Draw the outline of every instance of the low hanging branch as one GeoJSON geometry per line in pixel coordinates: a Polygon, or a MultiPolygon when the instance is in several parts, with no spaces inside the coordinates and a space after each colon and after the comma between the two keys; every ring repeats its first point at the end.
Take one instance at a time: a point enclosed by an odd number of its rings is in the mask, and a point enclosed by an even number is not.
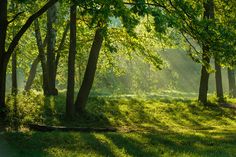
{"type": "Polygon", "coordinates": [[[61,131],[66,132],[70,131],[83,132],[116,132],[117,130],[116,128],[110,127],[103,128],[89,127],[73,127],[57,126],[51,126],[35,124],[28,124],[29,129],[31,130],[44,132],[57,131],[61,131]]]}

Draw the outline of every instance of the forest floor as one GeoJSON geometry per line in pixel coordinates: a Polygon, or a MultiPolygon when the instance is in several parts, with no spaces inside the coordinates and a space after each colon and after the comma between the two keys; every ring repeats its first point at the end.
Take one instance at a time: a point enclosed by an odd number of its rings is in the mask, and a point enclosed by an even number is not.
{"type": "MultiPolygon", "coordinates": [[[[100,133],[90,132],[86,133],[78,132],[42,132],[30,131],[22,127],[20,132],[13,132],[9,131],[0,136],[0,142],[3,137],[6,141],[0,145],[11,146],[13,156],[20,157],[42,157],[46,156],[53,157],[109,156],[113,156],[120,157],[124,156],[143,157],[174,156],[185,157],[234,157],[236,153],[236,111],[232,109],[223,107],[218,104],[213,100],[207,106],[197,103],[193,98],[162,98],[154,96],[117,96],[95,97],[90,98],[86,111],[87,112],[72,120],[64,120],[63,114],[64,108],[64,97],[60,95],[57,99],[52,98],[48,98],[42,102],[43,98],[36,94],[37,100],[33,97],[29,99],[20,101],[18,108],[23,114],[19,115],[21,123],[35,123],[51,125],[90,127],[116,127],[119,132],[104,132],[100,133]]],[[[230,103],[235,104],[236,100],[230,99],[230,103]]]]}

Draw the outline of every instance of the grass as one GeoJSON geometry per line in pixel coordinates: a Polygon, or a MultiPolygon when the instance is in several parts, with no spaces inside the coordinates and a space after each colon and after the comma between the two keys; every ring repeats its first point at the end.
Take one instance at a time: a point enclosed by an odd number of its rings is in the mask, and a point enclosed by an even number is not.
{"type": "MultiPolygon", "coordinates": [[[[62,157],[66,156],[70,157],[91,156],[132,156],[149,157],[168,156],[215,157],[233,157],[236,153],[236,111],[231,109],[223,108],[212,101],[208,106],[204,106],[191,99],[180,99],[161,97],[151,95],[143,96],[118,96],[94,97],[90,98],[85,114],[70,121],[64,119],[63,113],[64,109],[63,94],[56,99],[50,98],[44,98],[37,95],[37,104],[31,103],[34,99],[30,100],[23,100],[18,103],[18,110],[19,122],[22,124],[30,122],[54,125],[79,126],[112,126],[116,127],[120,130],[115,133],[103,133],[51,132],[45,133],[28,131],[23,129],[19,132],[7,132],[0,136],[8,142],[17,157],[38,157],[49,156],[62,157]],[[26,108],[31,108],[31,115],[26,108]],[[31,106],[37,106],[35,109],[31,106]]],[[[236,102],[236,100],[231,100],[232,102],[236,102]]]]}

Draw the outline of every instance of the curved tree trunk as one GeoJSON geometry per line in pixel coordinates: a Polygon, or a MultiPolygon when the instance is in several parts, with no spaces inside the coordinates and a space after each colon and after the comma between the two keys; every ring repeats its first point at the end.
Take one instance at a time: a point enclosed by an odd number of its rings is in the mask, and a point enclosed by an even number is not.
{"type": "Polygon", "coordinates": [[[99,55],[100,50],[102,46],[103,38],[102,33],[102,29],[98,28],[100,29],[97,29],[95,35],[92,46],[90,52],[88,61],[84,76],[82,84],[80,89],[75,103],[76,109],[77,112],[81,112],[84,110],[90,91],[91,90],[94,79],[97,66],[97,63],[99,55]]]}
{"type": "Polygon", "coordinates": [[[236,96],[236,89],[235,78],[235,74],[234,69],[232,69],[228,68],[228,75],[229,89],[229,95],[230,97],[235,98],[236,96]]]}
{"type": "Polygon", "coordinates": [[[68,59],[68,74],[67,89],[66,106],[66,113],[67,117],[72,117],[74,113],[74,93],[75,75],[75,66],[76,48],[76,8],[77,8],[75,4],[73,4],[70,9],[70,45],[68,59]]]}

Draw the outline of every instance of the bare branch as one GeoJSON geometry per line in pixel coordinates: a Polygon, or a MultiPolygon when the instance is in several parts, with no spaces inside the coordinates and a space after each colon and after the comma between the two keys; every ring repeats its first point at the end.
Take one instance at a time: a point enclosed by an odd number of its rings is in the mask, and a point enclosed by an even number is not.
{"type": "Polygon", "coordinates": [[[17,19],[20,15],[24,13],[23,11],[21,12],[20,12],[15,15],[14,16],[9,22],[8,20],[8,24],[12,23],[13,21],[17,19]]]}

